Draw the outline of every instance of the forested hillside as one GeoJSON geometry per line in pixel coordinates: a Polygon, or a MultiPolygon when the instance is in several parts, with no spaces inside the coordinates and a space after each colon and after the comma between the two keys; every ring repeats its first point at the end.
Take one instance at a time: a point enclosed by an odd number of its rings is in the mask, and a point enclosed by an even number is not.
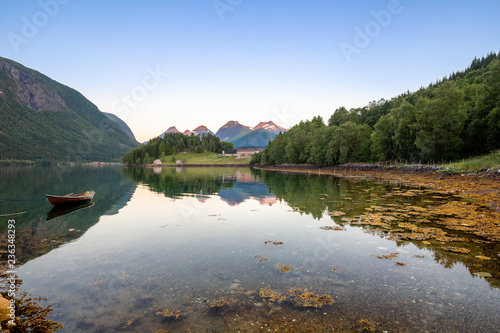
{"type": "Polygon", "coordinates": [[[371,103],[365,107],[348,110],[343,107],[336,110],[326,124],[321,117],[316,117],[311,120],[301,122],[285,133],[278,135],[264,151],[254,156],[251,163],[256,164],[274,164],[291,163],[295,164],[332,165],[354,162],[392,161],[411,162],[440,162],[484,154],[500,148],[500,54],[492,53],[480,59],[476,58],[466,70],[454,73],[430,85],[415,92],[406,92],[394,98],[371,103]]]}
{"type": "Polygon", "coordinates": [[[135,140],[136,140],[135,136],[129,126],[121,119],[117,116],[111,113],[103,112],[106,116],[117,124],[123,131],[125,133],[129,136],[135,140]]]}
{"type": "Polygon", "coordinates": [[[155,159],[163,159],[167,156],[182,152],[200,153],[207,152],[221,153],[223,150],[234,149],[233,144],[222,141],[214,135],[210,134],[205,134],[193,135],[188,136],[180,133],[165,133],[163,138],[159,137],[153,138],[147,143],[129,151],[121,158],[124,164],[152,164],[155,159]]]}
{"type": "Polygon", "coordinates": [[[92,103],[77,91],[59,83],[40,73],[8,59],[0,58],[0,160],[18,159],[23,160],[67,161],[117,161],[125,152],[138,145],[136,140],[127,135],[115,122],[111,120],[92,103]]]}

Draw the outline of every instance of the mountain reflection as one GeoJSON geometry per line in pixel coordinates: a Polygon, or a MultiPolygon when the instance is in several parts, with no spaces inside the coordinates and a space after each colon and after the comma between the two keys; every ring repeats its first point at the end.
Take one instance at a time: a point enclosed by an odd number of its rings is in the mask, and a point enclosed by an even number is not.
{"type": "Polygon", "coordinates": [[[215,195],[219,197],[230,206],[236,206],[248,200],[256,200],[262,205],[267,205],[272,206],[277,200],[276,196],[270,191],[266,183],[262,181],[254,170],[243,168],[215,168],[211,169],[203,168],[128,168],[124,169],[125,177],[141,183],[147,186],[153,191],[159,193],[163,193],[166,197],[175,198],[194,195],[195,198],[201,202],[205,202],[211,196],[215,195]]]}
{"type": "MultiPolygon", "coordinates": [[[[9,167],[0,167],[0,193],[7,195],[9,200],[0,200],[0,221],[4,222],[8,219],[16,219],[16,258],[18,262],[22,263],[42,255],[63,244],[81,237],[86,231],[98,222],[103,215],[112,215],[127,204],[135,190],[136,184],[124,178],[120,168],[107,166],[103,167],[55,166],[9,167]],[[68,207],[52,207],[45,199],[45,193],[64,194],[74,192],[80,192],[91,189],[95,190],[96,194],[92,204],[88,205],[68,207]]],[[[6,229],[7,223],[0,223],[0,244],[4,244],[7,234],[6,229]]],[[[6,259],[6,253],[0,252],[0,260],[6,259]]]]}

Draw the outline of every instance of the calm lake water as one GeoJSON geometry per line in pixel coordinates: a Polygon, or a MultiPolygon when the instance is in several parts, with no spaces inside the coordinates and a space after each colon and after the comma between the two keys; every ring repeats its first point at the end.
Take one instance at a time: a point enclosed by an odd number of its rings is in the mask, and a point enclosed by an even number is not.
{"type": "Polygon", "coordinates": [[[63,332],[233,332],[288,331],[292,332],[357,331],[374,328],[380,332],[498,332],[500,328],[499,244],[460,231],[443,229],[438,218],[426,213],[430,208],[461,199],[445,193],[374,181],[355,181],[326,176],[288,174],[239,168],[155,168],[79,167],[0,167],[0,200],[0,215],[0,232],[4,246],[7,219],[16,219],[18,274],[23,281],[23,289],[56,304],[51,318],[64,324],[63,332]],[[94,205],[68,213],[54,210],[45,201],[10,201],[44,199],[45,193],[60,194],[90,190],[95,190],[94,205]],[[448,239],[423,239],[407,234],[416,231],[415,226],[446,234],[448,239]]]}

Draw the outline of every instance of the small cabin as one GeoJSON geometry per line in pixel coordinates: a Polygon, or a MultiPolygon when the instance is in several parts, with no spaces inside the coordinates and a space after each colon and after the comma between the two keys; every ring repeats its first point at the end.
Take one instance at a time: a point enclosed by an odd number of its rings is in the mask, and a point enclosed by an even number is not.
{"type": "Polygon", "coordinates": [[[155,159],[157,160],[154,160],[153,164],[156,165],[161,165],[162,163],[163,162],[159,159],[155,159]]]}

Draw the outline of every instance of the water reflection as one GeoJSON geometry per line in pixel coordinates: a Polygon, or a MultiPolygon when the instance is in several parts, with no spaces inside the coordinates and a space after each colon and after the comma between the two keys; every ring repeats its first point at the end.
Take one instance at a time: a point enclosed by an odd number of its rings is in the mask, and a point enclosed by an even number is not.
{"type": "Polygon", "coordinates": [[[94,205],[94,202],[86,202],[82,203],[70,205],[67,205],[55,206],[48,212],[46,217],[46,221],[49,221],[55,218],[63,216],[79,210],[81,209],[88,208],[94,205]]]}
{"type": "MultiPolygon", "coordinates": [[[[106,214],[116,214],[130,199],[136,187],[136,183],[126,180],[123,176],[120,168],[107,166],[103,167],[32,166],[28,167],[16,167],[0,167],[0,192],[4,197],[0,202],[0,240],[2,245],[7,236],[6,228],[8,219],[16,219],[17,260],[21,263],[46,253],[69,241],[76,239],[82,235],[91,227],[99,221],[100,217],[106,214]],[[67,215],[66,208],[59,208],[51,206],[44,198],[46,193],[67,193],[74,192],[78,189],[87,189],[92,187],[96,192],[93,204],[85,209],[78,209],[67,215]]],[[[0,250],[0,259],[4,259],[5,253],[0,250]]]]}
{"type": "MultiPolygon", "coordinates": [[[[499,275],[500,267],[497,259],[500,248],[499,244],[467,232],[467,228],[446,226],[446,216],[442,216],[442,207],[449,205],[465,205],[465,209],[470,209],[467,202],[455,195],[422,188],[416,188],[390,183],[341,179],[331,176],[309,175],[238,168],[220,169],[188,168],[164,168],[160,170],[148,168],[125,168],[125,174],[132,179],[146,185],[155,192],[163,193],[169,197],[179,197],[193,195],[201,202],[206,202],[211,195],[216,195],[229,205],[234,206],[251,199],[271,206],[279,200],[286,202],[294,211],[320,219],[328,214],[334,224],[341,227],[350,226],[362,228],[366,232],[394,241],[399,247],[411,243],[422,249],[432,250],[436,262],[447,268],[452,268],[459,263],[467,267],[472,275],[481,277],[488,276],[487,282],[493,287],[500,287],[499,275]]],[[[325,230],[335,230],[335,228],[326,226],[325,230]]],[[[469,216],[465,216],[464,226],[469,216]]]]}
{"type": "Polygon", "coordinates": [[[248,200],[255,200],[264,205],[268,205],[272,206],[276,201],[276,197],[269,189],[265,182],[261,181],[255,172],[249,169],[235,168],[215,168],[215,169],[183,167],[170,168],[126,168],[124,172],[127,178],[131,179],[147,186],[153,191],[164,194],[165,196],[173,198],[189,195],[194,195],[199,201],[204,202],[207,200],[209,195],[218,195],[223,201],[232,206],[238,205],[248,200]]]}
{"type": "MultiPolygon", "coordinates": [[[[116,200],[107,207],[114,214],[104,215],[83,236],[25,264],[18,271],[31,291],[61,304],[54,310],[54,319],[65,322],[64,332],[153,331],[265,331],[269,328],[280,331],[330,331],[334,330],[356,331],[373,327],[380,331],[403,332],[481,331],[496,332],[500,290],[492,287],[497,285],[499,270],[497,262],[498,243],[462,230],[449,228],[447,216],[441,214],[443,205],[470,205],[458,197],[429,190],[371,181],[350,181],[327,176],[297,175],[246,169],[204,168],[160,169],[131,168],[122,170],[125,177],[107,180],[109,188],[118,188],[114,182],[132,183],[133,193],[116,200]]],[[[95,206],[52,220],[65,219],[75,215],[83,221],[95,206]]]]}

